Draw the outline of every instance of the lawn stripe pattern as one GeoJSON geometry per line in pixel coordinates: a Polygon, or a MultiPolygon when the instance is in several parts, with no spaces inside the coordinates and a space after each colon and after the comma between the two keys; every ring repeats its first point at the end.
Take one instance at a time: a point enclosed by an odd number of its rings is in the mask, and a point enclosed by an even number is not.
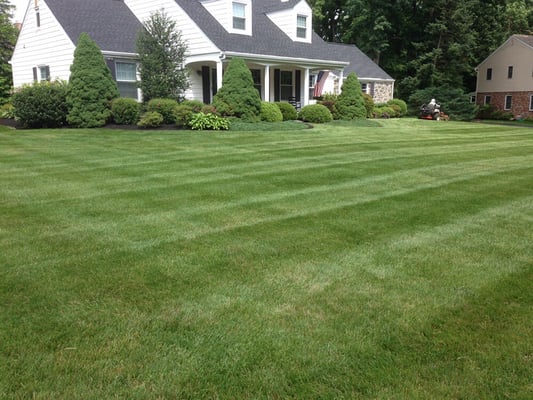
{"type": "Polygon", "coordinates": [[[203,133],[160,131],[74,130],[16,131],[0,128],[0,359],[0,398],[360,398],[364,399],[531,398],[533,290],[533,129],[475,124],[408,120],[356,123],[339,122],[298,131],[203,133]]]}

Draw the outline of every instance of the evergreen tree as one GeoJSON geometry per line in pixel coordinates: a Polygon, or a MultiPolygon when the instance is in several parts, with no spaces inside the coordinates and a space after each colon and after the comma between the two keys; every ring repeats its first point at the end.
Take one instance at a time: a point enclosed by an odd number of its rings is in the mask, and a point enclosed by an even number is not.
{"type": "Polygon", "coordinates": [[[260,114],[261,106],[261,99],[257,90],[254,86],[252,75],[249,69],[241,58],[233,58],[230,62],[223,78],[222,86],[214,97],[213,104],[219,113],[228,116],[235,116],[248,121],[257,121],[260,114]]]}
{"type": "Polygon", "coordinates": [[[353,72],[349,74],[341,88],[341,93],[338,97],[336,104],[339,118],[343,120],[361,119],[365,119],[367,114],[364,100],[360,83],[356,74],[353,72]]]}
{"type": "Polygon", "coordinates": [[[9,3],[7,0],[0,0],[0,105],[6,103],[9,99],[12,86],[12,74],[11,65],[8,63],[12,56],[18,33],[17,29],[13,25],[11,20],[13,7],[9,3]]]}
{"type": "Polygon", "coordinates": [[[110,101],[120,95],[117,86],[98,46],[86,33],[81,33],[74,54],[74,59],[70,69],[71,73],[68,86],[67,103],[69,111],[67,120],[70,125],[78,127],[97,127],[105,125],[111,117],[110,101]]]}
{"type": "Polygon", "coordinates": [[[137,40],[137,51],[139,55],[141,80],[140,85],[143,95],[143,101],[147,102],[155,98],[167,98],[179,101],[183,100],[185,92],[189,86],[188,73],[184,65],[187,48],[186,43],[181,39],[181,34],[176,28],[176,23],[166,15],[165,11],[159,11],[152,14],[144,23],[144,27],[139,34],[137,40]]]}

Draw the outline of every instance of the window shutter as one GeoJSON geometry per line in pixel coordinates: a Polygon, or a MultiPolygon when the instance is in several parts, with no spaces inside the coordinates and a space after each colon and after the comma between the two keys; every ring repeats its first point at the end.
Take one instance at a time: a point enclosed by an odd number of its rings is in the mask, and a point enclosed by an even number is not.
{"type": "Polygon", "coordinates": [[[45,67],[47,80],[50,81],[51,79],[50,71],[50,67],[48,66],[45,67]]]}
{"type": "Polygon", "coordinates": [[[110,70],[113,80],[117,81],[116,80],[116,72],[115,61],[112,59],[106,59],[106,63],[108,67],[110,70]]]}
{"type": "Polygon", "coordinates": [[[295,97],[297,102],[300,102],[301,100],[301,70],[296,70],[295,73],[295,97]]]}
{"type": "Polygon", "coordinates": [[[37,68],[35,67],[33,67],[33,78],[34,82],[37,82],[38,81],[37,68]]]}
{"type": "Polygon", "coordinates": [[[280,83],[281,73],[280,69],[275,69],[274,72],[274,98],[276,102],[279,102],[280,100],[280,83]]]}
{"type": "Polygon", "coordinates": [[[211,70],[209,66],[202,66],[202,83],[203,97],[203,101],[206,105],[211,103],[211,95],[210,78],[211,70]]]}

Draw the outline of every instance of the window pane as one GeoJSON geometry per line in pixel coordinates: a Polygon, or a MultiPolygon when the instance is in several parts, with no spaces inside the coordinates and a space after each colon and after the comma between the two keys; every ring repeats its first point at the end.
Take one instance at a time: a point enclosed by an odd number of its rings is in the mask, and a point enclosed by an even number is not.
{"type": "Polygon", "coordinates": [[[306,35],[307,17],[303,16],[297,16],[297,37],[300,38],[306,38],[306,35]]]}
{"type": "Polygon", "coordinates": [[[490,104],[491,102],[491,96],[487,95],[485,97],[485,104],[490,104]]]}
{"type": "Polygon", "coordinates": [[[280,81],[281,85],[292,85],[292,71],[281,71],[281,77],[280,81]]]}
{"type": "Polygon", "coordinates": [[[236,17],[245,18],[245,4],[234,2],[233,5],[233,16],[236,17]]]}
{"type": "Polygon", "coordinates": [[[137,99],[137,86],[135,82],[117,82],[117,84],[119,91],[121,97],[124,97],[137,99]]]}
{"type": "Polygon", "coordinates": [[[492,68],[488,68],[486,72],[486,78],[487,80],[491,80],[492,78],[492,68]]]}
{"type": "Polygon", "coordinates": [[[529,110],[532,111],[533,111],[533,95],[530,96],[530,101],[529,110]]]}
{"type": "Polygon", "coordinates": [[[512,107],[512,96],[509,95],[505,97],[505,110],[510,110],[512,107]]]}
{"type": "Polygon", "coordinates": [[[508,79],[512,79],[513,75],[513,66],[509,66],[508,69],[508,79]]]}
{"type": "Polygon", "coordinates": [[[136,81],[136,64],[132,63],[116,62],[116,77],[117,81],[136,81]]]}

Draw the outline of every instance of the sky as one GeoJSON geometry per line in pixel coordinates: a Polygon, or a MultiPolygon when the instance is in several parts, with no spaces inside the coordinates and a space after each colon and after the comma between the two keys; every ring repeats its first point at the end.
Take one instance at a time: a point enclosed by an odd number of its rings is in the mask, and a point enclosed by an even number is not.
{"type": "Polygon", "coordinates": [[[9,0],[9,3],[15,6],[17,10],[14,10],[14,22],[22,22],[26,8],[27,5],[29,0],[9,0]]]}

